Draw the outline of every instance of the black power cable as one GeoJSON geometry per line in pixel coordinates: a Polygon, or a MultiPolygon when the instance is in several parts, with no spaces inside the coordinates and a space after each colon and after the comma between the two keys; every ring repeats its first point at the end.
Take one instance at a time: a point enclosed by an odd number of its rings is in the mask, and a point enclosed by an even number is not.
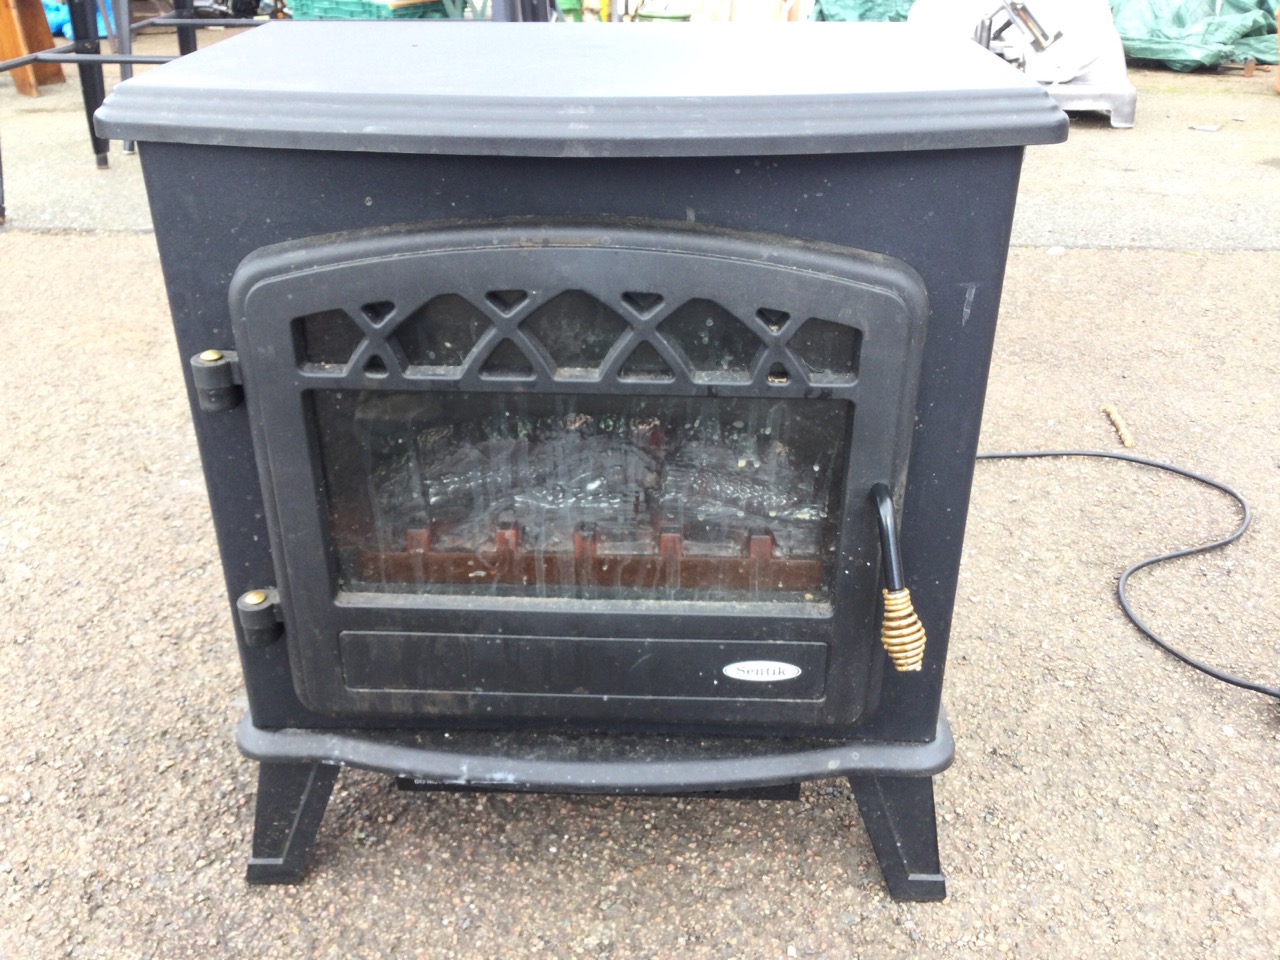
{"type": "Polygon", "coordinates": [[[1118,581],[1117,594],[1121,609],[1138,630],[1163,650],[1188,665],[1222,682],[1280,700],[1280,689],[1241,678],[1200,661],[1177,649],[1154,632],[1131,608],[1126,589],[1129,578],[1139,570],[1165,561],[1207,552],[1227,546],[1240,538],[1251,525],[1251,509],[1243,496],[1225,484],[1177,466],[1124,453],[1084,450],[1045,451],[979,453],[976,459],[999,460],[1069,457],[1101,458],[1125,461],[1180,475],[1226,494],[1238,503],[1242,511],[1242,519],[1238,527],[1226,537],[1205,545],[1178,550],[1139,561],[1124,570],[1118,581]]]}

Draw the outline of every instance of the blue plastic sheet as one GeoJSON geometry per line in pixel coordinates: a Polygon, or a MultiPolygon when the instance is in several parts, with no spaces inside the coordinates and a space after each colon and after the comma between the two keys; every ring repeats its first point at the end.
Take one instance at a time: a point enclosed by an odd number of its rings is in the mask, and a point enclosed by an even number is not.
{"type": "MultiPolygon", "coordinates": [[[[68,39],[75,39],[70,21],[69,6],[65,3],[58,3],[51,0],[43,0],[44,11],[49,25],[50,31],[53,36],[62,36],[68,39]]],[[[108,36],[107,28],[103,18],[104,14],[109,17],[113,15],[109,0],[98,0],[98,8],[97,25],[99,38],[108,36]]]]}

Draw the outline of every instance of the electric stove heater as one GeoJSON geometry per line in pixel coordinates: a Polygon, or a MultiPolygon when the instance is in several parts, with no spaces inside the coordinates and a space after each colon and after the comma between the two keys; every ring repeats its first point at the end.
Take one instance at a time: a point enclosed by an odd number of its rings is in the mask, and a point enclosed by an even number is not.
{"type": "Polygon", "coordinates": [[[236,624],[250,708],[238,734],[242,751],[262,764],[250,882],[291,882],[299,876],[340,766],[381,770],[416,788],[674,794],[751,791],[787,796],[802,780],[849,776],[892,895],[913,900],[942,897],[931,779],[953,755],[940,694],[979,421],[1023,146],[1063,139],[1066,118],[1040,88],[973,43],[941,43],[897,25],[811,25],[766,29],[476,24],[288,23],[263,27],[122,84],[96,116],[103,134],[138,141],[236,624]]]}

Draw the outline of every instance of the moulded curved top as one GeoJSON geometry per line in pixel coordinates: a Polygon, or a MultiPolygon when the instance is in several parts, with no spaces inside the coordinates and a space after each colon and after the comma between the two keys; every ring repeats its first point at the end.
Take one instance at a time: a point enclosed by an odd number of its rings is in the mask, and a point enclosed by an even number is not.
{"type": "Polygon", "coordinates": [[[380,152],[563,157],[752,155],[954,149],[1058,142],[1066,138],[1066,117],[1042,88],[999,58],[967,40],[943,40],[905,24],[862,23],[581,25],[428,21],[364,22],[273,22],[140,75],[118,86],[95,115],[98,132],[110,138],[212,145],[380,152]]]}

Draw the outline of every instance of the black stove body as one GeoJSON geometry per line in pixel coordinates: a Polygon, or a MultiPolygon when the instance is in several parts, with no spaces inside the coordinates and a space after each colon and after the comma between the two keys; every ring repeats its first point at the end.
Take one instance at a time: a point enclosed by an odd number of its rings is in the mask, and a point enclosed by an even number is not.
{"type": "Polygon", "coordinates": [[[941,46],[932,54],[947,82],[891,82],[889,50],[927,41],[895,27],[816,25],[781,31],[623,28],[581,32],[553,25],[276,24],[216,46],[123,85],[97,115],[101,131],[139,142],[251,703],[239,743],[262,767],[250,881],[296,879],[341,764],[384,770],[420,787],[674,794],[770,788],[849,775],[893,895],[923,900],[942,897],[930,777],[952,758],[939,698],[980,416],[1023,145],[1062,139],[1066,120],[1041,90],[974,45],[941,46]],[[902,639],[892,598],[912,587],[902,639]],[[751,66],[769,59],[768,82],[751,66]]]}

